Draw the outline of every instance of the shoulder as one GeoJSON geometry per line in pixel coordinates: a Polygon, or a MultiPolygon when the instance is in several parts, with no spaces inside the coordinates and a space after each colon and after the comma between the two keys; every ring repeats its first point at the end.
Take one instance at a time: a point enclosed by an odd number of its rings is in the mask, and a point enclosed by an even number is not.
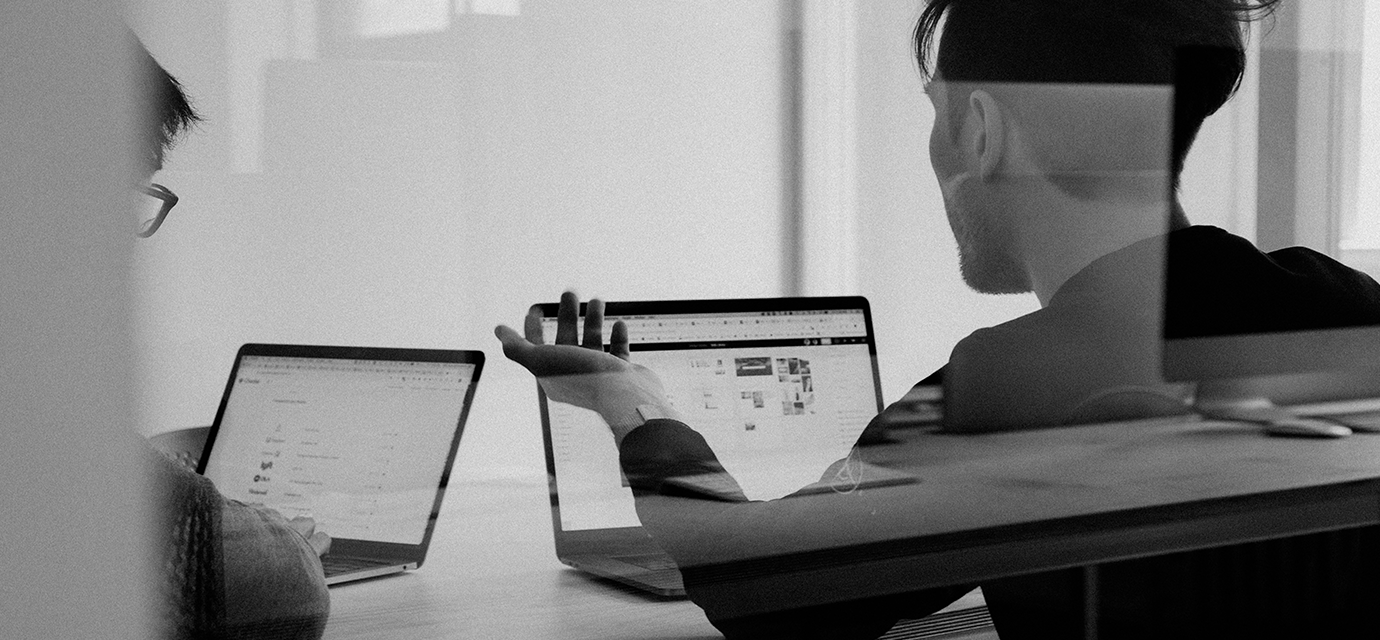
{"type": "Polygon", "coordinates": [[[1327,289],[1358,296],[1372,304],[1380,305],[1380,286],[1371,276],[1350,267],[1324,254],[1305,247],[1291,247],[1270,252],[1266,255],[1280,269],[1293,276],[1305,279],[1327,289]]]}
{"type": "Polygon", "coordinates": [[[267,637],[299,639],[319,639],[329,612],[329,598],[320,561],[310,544],[277,513],[225,498],[209,480],[149,447],[145,447],[145,462],[159,490],[158,514],[163,548],[173,590],[180,594],[171,605],[186,619],[173,622],[199,630],[222,628],[239,637],[267,637]],[[211,610],[199,610],[208,602],[214,602],[211,610]],[[278,635],[259,636],[260,630],[278,635]]]}
{"type": "Polygon", "coordinates": [[[1166,298],[1168,302],[1167,332],[1169,336],[1205,336],[1235,333],[1316,329],[1380,322],[1380,285],[1367,275],[1314,250],[1297,246],[1263,253],[1248,241],[1213,227],[1195,227],[1171,233],[1166,298]]]}
{"type": "Polygon", "coordinates": [[[220,519],[220,509],[223,498],[208,479],[186,468],[150,447],[140,447],[143,466],[149,472],[151,483],[156,489],[155,514],[161,519],[159,532],[174,538],[192,536],[202,539],[198,541],[175,539],[167,541],[174,546],[190,543],[208,544],[219,537],[220,519]]]}
{"type": "Polygon", "coordinates": [[[154,542],[163,576],[161,585],[164,622],[173,637],[198,637],[219,633],[224,623],[223,557],[221,527],[221,497],[210,481],[168,458],[150,446],[140,447],[143,468],[148,471],[153,492],[154,542]]]}

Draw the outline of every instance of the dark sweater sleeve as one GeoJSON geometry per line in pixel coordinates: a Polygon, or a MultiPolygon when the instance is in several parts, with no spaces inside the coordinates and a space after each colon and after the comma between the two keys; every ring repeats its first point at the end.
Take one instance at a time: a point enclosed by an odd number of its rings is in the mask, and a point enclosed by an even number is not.
{"type": "Polygon", "coordinates": [[[210,480],[179,465],[148,447],[144,447],[146,462],[159,490],[157,542],[164,575],[162,583],[163,609],[161,637],[180,640],[184,638],[252,638],[256,640],[313,640],[321,637],[329,614],[329,597],[319,559],[311,545],[278,514],[224,498],[210,480]]]}
{"type": "Polygon", "coordinates": [[[220,502],[225,595],[226,638],[233,640],[316,640],[322,637],[330,608],[330,598],[320,560],[310,543],[276,512],[221,497],[220,502]]]}
{"type": "Polygon", "coordinates": [[[634,430],[624,440],[620,449],[620,464],[635,494],[654,494],[677,495],[729,502],[746,502],[747,498],[736,481],[723,467],[708,444],[700,434],[684,424],[674,420],[658,419],[650,421],[634,430]]]}
{"type": "Polygon", "coordinates": [[[160,637],[172,639],[218,637],[223,634],[225,621],[224,578],[222,555],[220,498],[210,481],[184,468],[149,448],[143,447],[145,467],[151,471],[157,498],[155,539],[163,575],[160,587],[162,609],[160,637]]]}

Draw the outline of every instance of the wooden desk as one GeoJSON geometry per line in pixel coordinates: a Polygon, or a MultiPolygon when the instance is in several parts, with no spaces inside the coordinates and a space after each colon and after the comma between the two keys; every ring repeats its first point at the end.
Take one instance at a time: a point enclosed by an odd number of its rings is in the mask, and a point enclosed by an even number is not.
{"type": "Polygon", "coordinates": [[[332,610],[325,635],[326,640],[366,639],[545,638],[705,639],[722,637],[707,621],[700,609],[688,601],[652,599],[606,582],[592,580],[558,562],[555,557],[546,478],[534,479],[454,483],[448,490],[427,560],[419,570],[376,580],[340,585],[331,589],[332,610]]]}
{"type": "MultiPolygon", "coordinates": [[[[585,575],[555,560],[546,481],[542,479],[456,483],[449,489],[427,561],[420,570],[375,580],[339,585],[331,589],[332,609],[325,635],[325,640],[466,638],[653,639],[722,639],[697,606],[684,599],[661,599],[585,575]]],[[[976,627],[983,617],[972,608],[982,606],[981,594],[975,592],[949,608],[948,640],[995,640],[995,634],[990,627],[976,627]]],[[[920,625],[897,629],[900,636],[920,625]]]]}
{"type": "MultiPolygon", "coordinates": [[[[655,598],[606,581],[596,581],[558,562],[555,558],[548,487],[544,475],[524,479],[453,481],[446,494],[426,562],[419,570],[373,580],[338,585],[330,589],[332,609],[324,636],[328,640],[465,638],[642,639],[646,638],[689,639],[721,638],[698,607],[688,601],[655,598]]],[[[199,427],[156,435],[149,440],[156,449],[193,468],[210,427],[199,427]]]]}

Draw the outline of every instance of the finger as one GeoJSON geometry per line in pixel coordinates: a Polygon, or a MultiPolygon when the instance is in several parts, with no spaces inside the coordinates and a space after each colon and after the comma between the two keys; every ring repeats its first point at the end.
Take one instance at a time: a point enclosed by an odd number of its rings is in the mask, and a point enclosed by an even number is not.
{"type": "Polygon", "coordinates": [[[287,521],[291,527],[305,537],[310,538],[315,531],[316,525],[314,519],[304,516],[297,516],[287,521]]]}
{"type": "Polygon", "coordinates": [[[323,532],[314,532],[308,539],[309,544],[312,546],[318,556],[325,556],[329,551],[332,544],[332,540],[329,535],[323,532]]]}
{"type": "Polygon", "coordinates": [[[602,350],[603,346],[602,339],[602,332],[604,305],[603,301],[597,298],[589,300],[585,316],[583,346],[590,349],[602,350]]]}
{"type": "Polygon", "coordinates": [[[628,360],[630,356],[629,338],[626,324],[621,320],[614,323],[611,336],[609,353],[624,360],[628,360]]]}
{"type": "Polygon", "coordinates": [[[558,320],[556,340],[557,345],[578,345],[579,299],[573,291],[568,291],[562,294],[558,311],[558,320]]]}
{"type": "Polygon", "coordinates": [[[533,344],[544,344],[544,337],[542,327],[543,314],[540,307],[534,305],[529,311],[524,320],[524,331],[526,339],[533,344]]]}
{"type": "Polygon", "coordinates": [[[511,328],[504,325],[500,325],[495,328],[495,335],[500,340],[505,356],[517,363],[525,365],[530,358],[530,354],[536,347],[511,328]]]}

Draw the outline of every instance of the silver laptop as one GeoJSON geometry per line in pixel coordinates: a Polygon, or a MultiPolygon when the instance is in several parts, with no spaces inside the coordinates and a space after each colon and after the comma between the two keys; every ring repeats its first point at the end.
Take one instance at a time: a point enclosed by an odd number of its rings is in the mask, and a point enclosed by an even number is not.
{"type": "MultiPolygon", "coordinates": [[[[701,433],[751,500],[780,498],[816,481],[830,464],[846,456],[860,433],[883,406],[868,302],[862,297],[835,297],[607,303],[604,340],[616,319],[629,325],[631,360],[655,371],[663,381],[670,403],[701,433]]],[[[684,595],[683,584],[674,563],[639,524],[631,493],[620,472],[617,454],[606,425],[596,413],[550,400],[538,388],[557,554],[561,563],[663,596],[684,595]]],[[[545,342],[554,342],[557,304],[535,306],[542,313],[545,342]]]]}
{"type": "Polygon", "coordinates": [[[226,497],[275,509],[288,518],[307,514],[332,538],[331,551],[322,558],[329,585],[419,568],[426,554],[484,358],[482,352],[470,351],[248,344],[239,350],[198,467],[226,497]]]}

